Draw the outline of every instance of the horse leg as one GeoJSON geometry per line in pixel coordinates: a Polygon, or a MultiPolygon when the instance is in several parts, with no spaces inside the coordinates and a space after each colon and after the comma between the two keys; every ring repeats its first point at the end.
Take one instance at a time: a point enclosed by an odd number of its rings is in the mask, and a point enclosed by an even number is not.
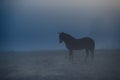
{"type": "Polygon", "coordinates": [[[88,58],[89,54],[89,50],[87,48],[86,50],[86,60],[88,58]]]}
{"type": "Polygon", "coordinates": [[[71,50],[69,50],[69,59],[72,60],[73,60],[73,51],[71,50]]]}
{"type": "Polygon", "coordinates": [[[92,49],[90,50],[91,54],[91,58],[94,59],[94,49],[92,49]]]}

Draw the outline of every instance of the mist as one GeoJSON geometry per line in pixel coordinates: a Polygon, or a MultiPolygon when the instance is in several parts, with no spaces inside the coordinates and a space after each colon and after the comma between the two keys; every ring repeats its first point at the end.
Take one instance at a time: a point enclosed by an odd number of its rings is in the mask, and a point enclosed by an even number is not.
{"type": "Polygon", "coordinates": [[[1,50],[19,50],[17,51],[26,50],[46,50],[53,49],[51,50],[58,49],[65,49],[65,48],[64,44],[59,44],[59,40],[58,33],[61,32],[65,32],[71,35],[76,38],[80,38],[88,36],[93,38],[95,40],[96,44],[96,49],[116,49],[120,48],[119,42],[120,40],[119,35],[120,17],[119,2],[116,1],[118,0],[88,0],[83,1],[81,0],[62,0],[58,1],[54,0],[22,0],[18,1],[10,0],[8,1],[3,1],[2,9],[1,11],[3,15],[0,16],[4,16],[2,18],[3,24],[1,28],[1,41],[2,47],[1,45],[1,50]]]}

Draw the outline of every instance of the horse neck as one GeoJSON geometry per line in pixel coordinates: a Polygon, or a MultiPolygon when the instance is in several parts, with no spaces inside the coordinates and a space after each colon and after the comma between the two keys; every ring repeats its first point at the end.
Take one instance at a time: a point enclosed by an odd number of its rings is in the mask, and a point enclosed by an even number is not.
{"type": "Polygon", "coordinates": [[[65,37],[69,39],[75,39],[75,38],[68,34],[65,34],[65,37]]]}
{"type": "Polygon", "coordinates": [[[66,35],[64,39],[65,44],[66,43],[70,43],[74,41],[76,39],[69,35],[66,35]]]}

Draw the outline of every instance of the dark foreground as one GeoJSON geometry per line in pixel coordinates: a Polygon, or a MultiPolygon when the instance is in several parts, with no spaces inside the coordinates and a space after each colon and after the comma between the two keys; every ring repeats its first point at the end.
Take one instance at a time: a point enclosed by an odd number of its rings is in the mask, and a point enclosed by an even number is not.
{"type": "Polygon", "coordinates": [[[85,59],[84,61],[85,55],[84,51],[78,52],[77,50],[74,54],[74,61],[70,62],[67,55],[68,55],[66,51],[52,51],[34,52],[12,52],[0,53],[0,80],[120,80],[120,50],[97,50],[95,53],[95,58],[93,62],[90,57],[86,63],[85,59]]]}

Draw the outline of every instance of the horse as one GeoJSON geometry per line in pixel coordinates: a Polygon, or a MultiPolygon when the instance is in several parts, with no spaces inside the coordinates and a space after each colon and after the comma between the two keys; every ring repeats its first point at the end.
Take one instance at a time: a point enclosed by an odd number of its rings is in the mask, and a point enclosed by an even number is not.
{"type": "Polygon", "coordinates": [[[59,37],[60,43],[64,42],[64,45],[65,43],[67,50],[68,48],[69,54],[69,55],[70,60],[72,58],[73,60],[73,50],[80,50],[85,49],[86,53],[86,58],[88,58],[89,54],[90,51],[92,59],[94,58],[95,45],[95,41],[91,38],[89,37],[85,37],[78,39],[77,39],[66,33],[62,32],[60,34],[59,32],[59,37]]]}

